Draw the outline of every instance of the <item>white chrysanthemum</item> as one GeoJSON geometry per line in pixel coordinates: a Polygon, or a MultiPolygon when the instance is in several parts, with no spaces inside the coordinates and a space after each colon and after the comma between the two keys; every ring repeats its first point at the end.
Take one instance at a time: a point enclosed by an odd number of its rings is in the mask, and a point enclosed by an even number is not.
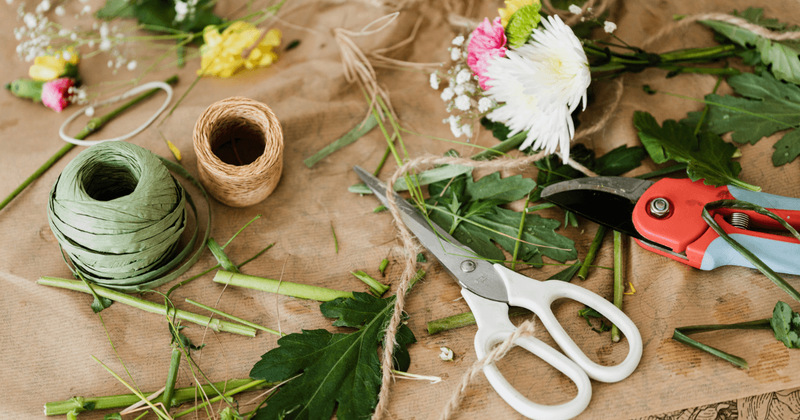
{"type": "Polygon", "coordinates": [[[531,147],[553,153],[559,147],[565,162],[568,158],[569,144],[574,132],[571,114],[581,102],[586,106],[586,91],[591,81],[588,61],[579,41],[570,28],[564,24],[557,15],[542,20],[545,30],[534,29],[531,41],[514,51],[509,51],[506,57],[493,58],[487,69],[488,78],[486,96],[496,102],[506,104],[486,115],[490,120],[502,122],[509,126],[511,135],[527,130],[528,134],[520,149],[531,147]]]}
{"type": "Polygon", "coordinates": [[[605,21],[604,24],[604,30],[605,32],[610,34],[614,32],[617,28],[616,24],[612,22],[608,21],[605,21]]]}

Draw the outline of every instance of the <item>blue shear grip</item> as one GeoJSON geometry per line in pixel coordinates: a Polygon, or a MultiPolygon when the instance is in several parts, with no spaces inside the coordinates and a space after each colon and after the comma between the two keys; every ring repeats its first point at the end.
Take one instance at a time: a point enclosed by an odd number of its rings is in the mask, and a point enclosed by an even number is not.
{"type": "MultiPolygon", "coordinates": [[[[577,364],[556,350],[534,337],[521,336],[514,343],[530,352],[555,368],[568,377],[575,383],[578,390],[577,396],[570,401],[559,405],[542,405],[530,401],[510,384],[494,364],[487,365],[483,370],[490,383],[500,396],[513,408],[525,417],[536,420],[565,420],[573,418],[583,412],[590,402],[592,392],[589,377],[577,364]]],[[[503,342],[516,331],[516,327],[510,322],[508,315],[508,306],[503,303],[487,300],[463,288],[461,293],[473,311],[478,327],[474,342],[478,359],[482,359],[495,346],[503,342]]]]}
{"type": "Polygon", "coordinates": [[[800,211],[800,199],[759,192],[754,192],[729,185],[728,189],[730,193],[735,199],[752,203],[768,209],[795,210],[800,211]]]}
{"type": "MultiPolygon", "coordinates": [[[[728,234],[732,238],[758,257],[773,270],[780,273],[798,275],[800,274],[800,266],[797,262],[800,257],[800,244],[780,241],[741,234],[728,234]]],[[[718,237],[710,243],[703,256],[700,269],[705,270],[711,270],[718,267],[730,265],[755,268],[752,264],[733,248],[722,238],[718,237]]]]}

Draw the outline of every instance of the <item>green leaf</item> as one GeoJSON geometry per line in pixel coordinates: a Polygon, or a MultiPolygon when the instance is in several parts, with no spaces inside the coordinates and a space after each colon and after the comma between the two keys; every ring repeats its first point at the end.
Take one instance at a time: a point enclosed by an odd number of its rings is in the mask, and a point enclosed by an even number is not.
{"type": "Polygon", "coordinates": [[[593,171],[599,175],[608,176],[619,176],[640,166],[642,160],[646,155],[644,148],[638,146],[630,147],[623,145],[610,151],[604,155],[596,159],[593,171]]]}
{"type": "MultiPolygon", "coordinates": [[[[250,377],[272,382],[286,380],[298,374],[303,374],[286,384],[272,397],[267,405],[258,410],[254,419],[261,420],[280,418],[291,419],[328,420],[336,410],[337,419],[346,420],[369,418],[376,405],[381,379],[378,347],[381,343],[385,325],[391,317],[395,298],[380,299],[365,293],[353,292],[353,299],[341,298],[322,304],[320,308],[324,316],[337,318],[333,325],[357,328],[353,333],[331,333],[325,330],[305,330],[285,336],[278,340],[278,347],[264,354],[250,372],[250,377]]],[[[398,345],[396,363],[398,368],[408,367],[407,345],[416,341],[408,326],[401,325],[397,335],[398,345]]]]}
{"type": "Polygon", "coordinates": [[[104,6],[95,13],[95,18],[106,20],[111,20],[119,18],[135,18],[135,2],[127,0],[107,0],[104,6]]]}
{"type": "Polygon", "coordinates": [[[512,48],[517,48],[523,45],[530,39],[532,32],[539,24],[541,17],[540,13],[541,5],[538,1],[536,3],[524,6],[517,10],[510,18],[506,27],[506,33],[509,44],[512,48]]]}
{"type": "Polygon", "coordinates": [[[800,314],[793,311],[789,305],[784,302],[780,301],[776,303],[770,323],[776,339],[780,341],[788,348],[800,348],[800,314]]]}
{"type": "Polygon", "coordinates": [[[778,166],[783,165],[792,161],[800,154],[800,130],[793,130],[787,134],[773,145],[773,148],[776,149],[772,157],[772,162],[774,166],[778,166]]]}
{"type": "Polygon", "coordinates": [[[638,135],[654,162],[658,164],[671,160],[687,163],[687,172],[691,180],[704,179],[704,184],[718,186],[731,184],[750,189],[756,188],[740,181],[737,177],[741,170],[740,164],[731,160],[737,149],[734,145],[723,141],[719,136],[714,133],[703,131],[696,137],[691,126],[668,120],[664,121],[663,127],[659,125],[653,116],[646,112],[636,111],[634,117],[634,124],[638,130],[638,135]]]}
{"type": "MultiPolygon", "coordinates": [[[[745,48],[754,47],[760,53],[762,62],[771,66],[771,71],[777,78],[789,82],[800,84],[800,60],[797,56],[800,52],[800,46],[795,42],[781,42],[769,40],[750,31],[728,23],[717,21],[700,21],[735,43],[745,48]]],[[[768,24],[775,26],[773,21],[767,19],[768,24]]],[[[751,17],[756,16],[751,11],[751,17]]]]}
{"type": "Polygon", "coordinates": [[[571,282],[571,281],[574,276],[579,270],[581,267],[581,263],[578,259],[574,264],[551,276],[546,280],[558,280],[567,282],[571,282]]]}
{"type": "Polygon", "coordinates": [[[786,24],[780,22],[776,19],[763,18],[763,8],[748,7],[747,9],[740,13],[734,9],[733,15],[745,19],[751,23],[756,24],[771,30],[782,31],[786,29],[786,24]]]}
{"type": "MultiPolygon", "coordinates": [[[[473,224],[463,220],[452,235],[458,240],[482,257],[495,260],[505,260],[505,256],[495,244],[498,244],[507,251],[513,253],[519,229],[521,213],[499,207],[495,207],[492,212],[467,218],[473,224]]],[[[575,259],[577,255],[573,241],[555,232],[560,225],[558,221],[541,217],[535,214],[527,214],[522,236],[518,255],[519,259],[534,265],[541,265],[543,255],[561,262],[575,259]]],[[[444,223],[449,219],[444,217],[442,212],[434,210],[430,213],[431,219],[441,226],[448,226],[444,223]]]]}
{"type": "Polygon", "coordinates": [[[419,252],[416,257],[416,261],[422,263],[426,263],[428,262],[424,254],[424,253],[419,252]]]}
{"type": "Polygon", "coordinates": [[[108,414],[103,417],[103,420],[124,420],[120,413],[110,413],[112,414],[108,414]]]}
{"type": "MultiPolygon", "coordinates": [[[[719,105],[710,105],[704,124],[705,128],[717,134],[733,132],[732,139],[737,142],[754,144],[761,139],[777,132],[795,127],[800,123],[800,87],[790,83],[783,83],[766,73],[760,76],[748,73],[728,78],[728,84],[742,97],[711,95],[706,95],[706,101],[719,105]]],[[[774,146],[777,150],[773,156],[773,163],[779,165],[792,161],[796,155],[789,150],[800,147],[796,144],[797,135],[792,130],[783,137],[791,136],[781,143],[774,146]]],[[[683,122],[695,125],[700,118],[700,112],[691,112],[683,122]]]]}
{"type": "Polygon", "coordinates": [[[578,311],[578,315],[584,318],[591,329],[599,334],[608,331],[612,328],[603,321],[604,316],[589,306],[585,306],[584,308],[578,311]],[[601,320],[599,326],[599,328],[595,328],[591,320],[593,318],[597,318],[601,320]]]}
{"type": "Polygon", "coordinates": [[[505,124],[498,122],[494,122],[485,117],[481,119],[481,123],[483,127],[492,132],[493,136],[499,140],[504,141],[508,139],[508,136],[511,130],[505,124]]]}
{"type": "Polygon", "coordinates": [[[499,172],[495,172],[480,179],[476,182],[472,181],[472,177],[467,177],[465,190],[471,200],[484,200],[489,199],[502,201],[508,203],[523,198],[536,187],[536,183],[533,179],[524,178],[520,175],[503,178],[501,179],[499,172]]]}

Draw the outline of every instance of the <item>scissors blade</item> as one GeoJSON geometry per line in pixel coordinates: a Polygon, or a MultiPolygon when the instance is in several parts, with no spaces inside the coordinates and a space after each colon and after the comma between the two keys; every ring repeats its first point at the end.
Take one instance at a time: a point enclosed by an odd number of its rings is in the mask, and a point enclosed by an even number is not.
{"type": "MultiPolygon", "coordinates": [[[[392,192],[404,223],[420,242],[424,246],[435,256],[455,280],[464,288],[486,299],[503,302],[508,302],[508,295],[505,286],[491,263],[469,255],[477,255],[469,248],[461,243],[436,224],[426,219],[409,203],[397,194],[392,192]]],[[[354,166],[354,170],[362,180],[379,199],[384,205],[388,206],[387,189],[383,183],[371,174],[358,166],[354,166]]]]}

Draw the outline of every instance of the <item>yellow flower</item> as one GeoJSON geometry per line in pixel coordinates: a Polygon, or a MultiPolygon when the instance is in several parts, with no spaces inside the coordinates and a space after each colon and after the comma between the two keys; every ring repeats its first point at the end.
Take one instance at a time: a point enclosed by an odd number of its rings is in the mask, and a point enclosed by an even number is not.
{"type": "Polygon", "coordinates": [[[501,17],[501,23],[504,28],[507,26],[510,19],[515,12],[521,8],[528,5],[540,4],[540,0],[505,0],[506,9],[498,9],[499,16],[501,17]]]}
{"type": "Polygon", "coordinates": [[[40,81],[50,81],[60,77],[67,73],[67,66],[70,65],[74,66],[78,64],[79,60],[79,56],[71,46],[65,50],[58,51],[52,55],[47,55],[36,57],[33,64],[29,70],[29,75],[32,79],[40,81]]]}
{"type": "Polygon", "coordinates": [[[242,52],[252,46],[261,37],[261,32],[253,24],[239,21],[232,24],[220,34],[219,29],[213,26],[206,27],[203,35],[205,43],[201,48],[201,68],[197,74],[226,78],[231,76],[243,67],[249,69],[269,66],[279,57],[272,49],[280,44],[281,32],[276,29],[269,30],[259,44],[251,51],[246,59],[242,57],[242,52]]]}

